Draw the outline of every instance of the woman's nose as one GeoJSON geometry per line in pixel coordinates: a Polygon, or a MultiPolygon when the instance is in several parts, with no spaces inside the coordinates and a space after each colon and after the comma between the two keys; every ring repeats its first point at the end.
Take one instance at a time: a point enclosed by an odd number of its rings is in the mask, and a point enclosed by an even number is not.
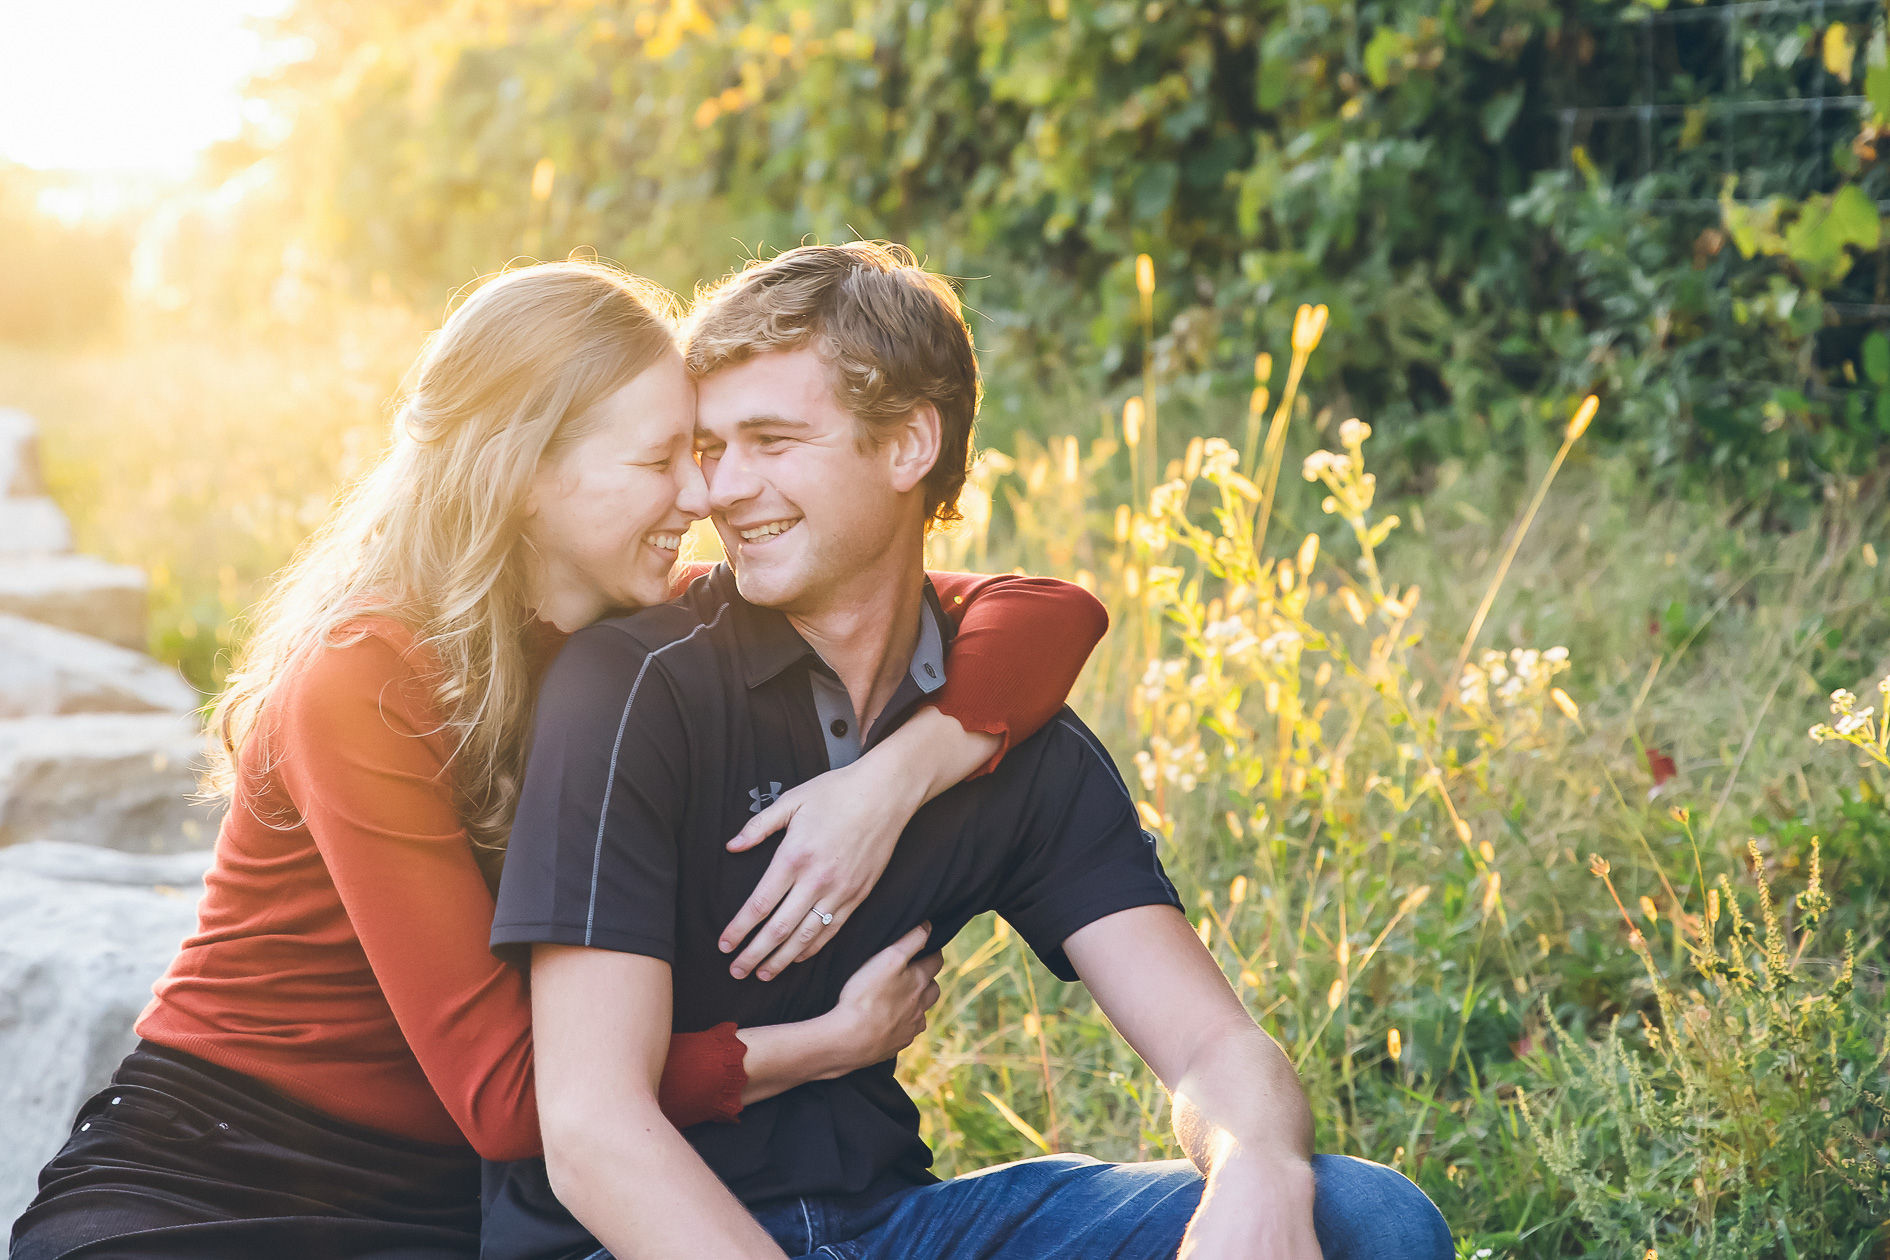
{"type": "Polygon", "coordinates": [[[678,510],[692,519],[700,519],[709,515],[709,495],[707,483],[702,470],[694,457],[686,457],[680,461],[677,506],[678,510]]]}

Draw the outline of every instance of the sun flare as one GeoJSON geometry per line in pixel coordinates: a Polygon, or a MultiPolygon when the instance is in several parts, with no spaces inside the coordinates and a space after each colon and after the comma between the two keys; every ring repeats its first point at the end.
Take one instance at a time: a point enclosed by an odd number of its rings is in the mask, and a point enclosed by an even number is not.
{"type": "Polygon", "coordinates": [[[38,168],[91,174],[126,173],[184,174],[205,145],[239,134],[251,109],[242,96],[243,83],[267,62],[270,48],[252,21],[281,11],[281,0],[194,0],[181,4],[154,4],[146,0],[71,0],[57,5],[10,1],[0,4],[0,160],[38,168]]]}

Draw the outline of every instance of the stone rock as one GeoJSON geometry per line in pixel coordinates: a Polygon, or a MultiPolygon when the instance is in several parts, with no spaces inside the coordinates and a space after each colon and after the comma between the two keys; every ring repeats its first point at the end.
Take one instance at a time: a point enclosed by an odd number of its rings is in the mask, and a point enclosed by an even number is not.
{"type": "Polygon", "coordinates": [[[142,649],[146,641],[145,612],[145,576],[139,569],[83,555],[0,556],[0,612],[50,624],[133,649],[142,649]]]}
{"type": "Polygon", "coordinates": [[[29,414],[16,408],[0,408],[0,497],[37,497],[46,493],[39,462],[37,424],[29,414]]]}
{"type": "Polygon", "coordinates": [[[66,1140],[75,1111],[86,1098],[109,1083],[110,1074],[136,1041],[131,1028],[182,940],[192,932],[210,854],[136,855],[37,841],[0,850],[0,1066],[0,1225],[10,1224],[33,1198],[38,1171],[66,1140]]]}
{"type": "Polygon", "coordinates": [[[95,712],[192,712],[203,698],[173,669],[141,654],[94,637],[0,613],[0,719],[95,712]]]}
{"type": "Polygon", "coordinates": [[[205,741],[192,717],[158,714],[84,714],[20,718],[0,722],[0,846],[47,839],[140,853],[169,853],[206,848],[212,843],[221,808],[191,802],[205,741]]]}
{"type": "Polygon", "coordinates": [[[73,544],[71,528],[64,514],[53,500],[47,497],[0,498],[0,554],[15,555],[57,554],[71,552],[73,544]]]}

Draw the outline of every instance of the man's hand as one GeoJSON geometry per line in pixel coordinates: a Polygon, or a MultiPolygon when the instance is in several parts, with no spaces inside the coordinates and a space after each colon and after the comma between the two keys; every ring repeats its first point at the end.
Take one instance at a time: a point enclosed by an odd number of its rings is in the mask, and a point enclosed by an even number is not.
{"type": "Polygon", "coordinates": [[[1256,1257],[1279,1257],[1297,1260],[1319,1260],[1321,1253],[1309,1213],[1313,1190],[1310,1164],[1297,1160],[1269,1163],[1236,1155],[1217,1160],[1207,1182],[1202,1201],[1183,1238],[1177,1260],[1249,1260],[1256,1257]]]}

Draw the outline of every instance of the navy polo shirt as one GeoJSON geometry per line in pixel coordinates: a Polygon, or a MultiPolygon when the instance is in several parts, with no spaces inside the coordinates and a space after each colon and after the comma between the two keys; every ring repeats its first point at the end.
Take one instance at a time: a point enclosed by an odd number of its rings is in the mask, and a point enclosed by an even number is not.
{"type": "MultiPolygon", "coordinates": [[[[524,963],[534,943],[568,944],[643,954],[672,964],[675,1031],[702,1031],[729,1019],[745,1027],[805,1020],[828,1012],[857,967],[921,921],[931,921],[936,951],[982,911],[1000,912],[1060,979],[1076,978],[1061,946],[1072,933],[1105,916],[1140,905],[1180,905],[1117,769],[1092,733],[1067,710],[1009,752],[995,771],[945,792],[915,814],[876,887],[822,952],[768,982],[731,977],[717,941],[773,859],[780,835],[740,855],[724,847],[754,812],[781,792],[851,760],[893,731],[941,685],[951,628],[928,582],[917,650],[896,694],[862,739],[844,685],[783,615],[743,601],[727,566],[718,566],[672,602],[574,634],[549,671],[538,703],[531,756],[509,843],[491,942],[499,957],[524,963]]],[[[916,1108],[895,1080],[892,1059],[833,1080],[811,1082],[745,1108],[737,1124],[697,1124],[684,1135],[736,1195],[750,1205],[787,1196],[878,1195],[933,1181],[916,1108]]],[[[589,1237],[551,1198],[540,1160],[488,1169],[485,1260],[569,1255],[589,1237]]]]}

